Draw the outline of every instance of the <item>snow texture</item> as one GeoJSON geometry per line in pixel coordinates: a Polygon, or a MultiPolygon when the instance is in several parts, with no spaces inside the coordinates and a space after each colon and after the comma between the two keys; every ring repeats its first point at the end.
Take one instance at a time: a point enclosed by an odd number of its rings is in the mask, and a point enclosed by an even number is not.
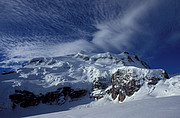
{"type": "MultiPolygon", "coordinates": [[[[8,116],[8,113],[12,113],[10,117],[14,116],[14,117],[34,115],[67,110],[71,108],[75,107],[82,110],[77,111],[75,110],[60,113],[56,113],[60,116],[69,117],[95,117],[96,115],[100,117],[109,117],[114,114],[114,117],[122,116],[133,117],[131,116],[148,117],[157,114],[157,117],[165,116],[168,117],[174,113],[174,117],[176,117],[179,109],[179,104],[178,97],[170,97],[171,96],[180,96],[180,76],[178,75],[174,76],[169,79],[166,79],[161,76],[163,71],[164,70],[158,69],[150,69],[148,65],[144,62],[140,61],[135,55],[131,55],[126,52],[120,54],[102,53],[98,54],[81,52],[75,55],[70,55],[58,57],[44,58],[46,57],[39,58],[35,58],[27,63],[21,68],[13,72],[5,72],[0,75],[0,116],[4,117],[8,116]],[[101,77],[107,81],[109,85],[108,85],[107,89],[111,88],[111,76],[118,70],[127,70],[134,73],[138,74],[138,77],[145,76],[149,76],[154,75],[161,79],[156,85],[149,85],[145,82],[140,89],[131,96],[126,98],[123,104],[112,105],[112,103],[119,103],[118,99],[112,100],[111,95],[105,94],[103,98],[95,101],[87,95],[80,99],[80,100],[68,102],[61,106],[50,106],[41,104],[35,108],[36,107],[31,107],[26,109],[18,108],[14,110],[11,110],[12,104],[9,98],[9,95],[14,94],[14,90],[26,90],[34,93],[35,94],[45,93],[57,90],[57,88],[68,86],[75,90],[80,90],[84,89],[92,92],[93,83],[97,78],[101,77]],[[143,100],[141,105],[141,101],[133,102],[128,101],[132,101],[153,98],[159,98],[162,97],[168,97],[170,98],[153,99],[149,100],[143,100]],[[153,115],[152,113],[155,107],[160,108],[153,115]],[[90,110],[86,109],[83,110],[84,107],[97,107],[90,110]],[[109,104],[102,109],[97,106],[101,106],[105,104],[109,104]],[[160,104],[150,104],[155,101],[160,104]],[[128,115],[129,112],[132,112],[132,115],[128,115]],[[137,110],[135,106],[140,107],[137,110]],[[144,110],[148,111],[146,115],[144,110]],[[166,106],[166,110],[162,108],[166,106]],[[107,112],[109,111],[115,112],[116,113],[107,112]],[[32,112],[28,111],[32,109],[32,112]],[[163,112],[167,112],[168,116],[167,114],[163,112]]],[[[103,92],[98,90],[94,93],[103,92]]],[[[141,78],[134,78],[138,80],[141,78]]],[[[51,117],[58,117],[56,115],[51,117]]],[[[45,116],[49,118],[49,115],[45,116]]]]}
{"type": "Polygon", "coordinates": [[[98,106],[89,108],[79,109],[75,109],[67,111],[53,113],[35,116],[27,117],[28,118],[61,118],[59,117],[66,118],[179,118],[180,114],[180,100],[179,102],[180,97],[174,96],[175,97],[160,98],[156,99],[138,100],[140,101],[127,102],[119,104],[107,104],[102,106],[98,106]]]}

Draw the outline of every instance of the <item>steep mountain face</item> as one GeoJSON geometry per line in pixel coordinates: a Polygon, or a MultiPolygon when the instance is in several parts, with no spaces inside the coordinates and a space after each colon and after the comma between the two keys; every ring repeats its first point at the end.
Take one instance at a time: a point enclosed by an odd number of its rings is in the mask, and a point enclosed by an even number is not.
{"type": "Polygon", "coordinates": [[[152,85],[156,85],[157,84],[159,80],[167,79],[169,78],[167,74],[164,70],[158,69],[154,70],[144,69],[135,67],[131,67],[127,68],[123,67],[117,70],[112,76],[112,98],[115,100],[118,95],[118,100],[122,102],[123,102],[126,96],[131,96],[140,89],[143,84],[146,84],[150,86],[152,85]]]}
{"type": "Polygon", "coordinates": [[[134,95],[137,92],[144,86],[147,86],[148,94],[152,93],[155,85],[160,81],[165,81],[169,78],[167,73],[161,69],[151,69],[146,63],[142,61],[136,56],[130,54],[126,52],[119,54],[104,53],[98,54],[89,54],[82,52],[75,55],[70,55],[61,57],[41,58],[37,58],[33,59],[26,64],[18,70],[13,72],[5,72],[0,75],[0,95],[1,93],[0,103],[1,109],[6,108],[14,108],[17,106],[23,107],[36,106],[40,104],[57,105],[61,105],[68,102],[82,98],[82,100],[84,96],[98,99],[108,97],[113,100],[123,101],[134,95]]]}

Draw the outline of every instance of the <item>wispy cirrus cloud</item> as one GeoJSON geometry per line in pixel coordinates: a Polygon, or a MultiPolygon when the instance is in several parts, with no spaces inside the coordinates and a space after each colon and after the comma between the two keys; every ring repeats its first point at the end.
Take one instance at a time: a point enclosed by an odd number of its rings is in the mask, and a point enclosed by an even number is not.
{"type": "Polygon", "coordinates": [[[16,0],[11,2],[1,2],[7,4],[4,10],[9,12],[9,14],[2,12],[0,13],[2,17],[0,19],[1,23],[0,54],[6,57],[0,63],[11,63],[25,61],[35,57],[50,56],[61,56],[76,53],[82,50],[87,51],[106,51],[118,53],[124,51],[128,51],[144,57],[152,57],[165,48],[177,46],[179,42],[180,6],[180,2],[177,0],[170,1],[170,0],[122,0],[114,0],[110,1],[106,0],[101,0],[97,1],[87,0],[86,2],[80,1],[59,1],[55,5],[52,0],[50,5],[44,12],[44,6],[48,5],[47,1],[39,2],[37,1],[32,3],[29,1],[16,0]],[[16,36],[16,33],[20,33],[20,35],[16,36]],[[36,11],[35,11],[36,8],[40,8],[36,11]]]}
{"type": "MultiPolygon", "coordinates": [[[[2,54],[1,57],[6,57],[1,61],[0,62],[0,66],[4,68],[12,68],[16,69],[22,66],[21,65],[21,64],[32,59],[32,58],[41,57],[51,57],[62,56],[71,54],[75,54],[81,51],[91,52],[96,50],[96,47],[91,43],[85,40],[79,40],[64,42],[53,42],[37,40],[32,41],[34,40],[29,41],[21,39],[21,42],[19,38],[18,42],[17,43],[15,39],[8,38],[9,42],[9,44],[8,45],[5,41],[3,45],[2,41],[1,44],[3,47],[1,51],[0,52],[2,54]]],[[[6,40],[7,42],[7,37],[6,40]]]]}
{"type": "MultiPolygon", "coordinates": [[[[124,11],[122,11],[122,15],[115,19],[113,19],[109,21],[100,23],[96,25],[97,29],[99,29],[99,31],[94,34],[94,37],[92,41],[94,44],[102,48],[103,50],[108,51],[125,51],[130,50],[137,47],[136,43],[137,44],[142,40],[137,37],[139,35],[143,36],[144,35],[152,35],[150,31],[149,33],[148,30],[144,29],[143,25],[144,25],[143,20],[146,14],[158,4],[157,1],[153,0],[149,1],[142,1],[138,3],[136,1],[136,4],[132,4],[129,8],[124,11]],[[142,20],[142,24],[141,22],[142,20]]],[[[146,43],[149,43],[148,39],[144,39],[146,43]]]]}

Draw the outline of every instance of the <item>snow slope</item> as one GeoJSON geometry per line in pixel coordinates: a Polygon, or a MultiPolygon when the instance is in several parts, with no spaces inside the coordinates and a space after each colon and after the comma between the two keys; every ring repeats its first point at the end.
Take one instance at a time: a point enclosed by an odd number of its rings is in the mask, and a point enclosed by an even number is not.
{"type": "Polygon", "coordinates": [[[152,98],[168,97],[171,96],[179,96],[180,94],[180,77],[179,75],[177,76],[171,77],[170,79],[164,80],[160,80],[156,85],[148,87],[145,83],[140,89],[140,90],[130,97],[125,100],[127,101],[138,100],[152,98]]]}
{"type": "Polygon", "coordinates": [[[150,99],[142,100],[130,102],[126,102],[119,104],[107,104],[102,106],[90,107],[92,108],[75,109],[67,111],[53,113],[40,115],[27,117],[28,118],[179,118],[180,114],[180,96],[173,96],[175,97],[170,97],[162,98],[154,99],[156,98],[150,99]]]}

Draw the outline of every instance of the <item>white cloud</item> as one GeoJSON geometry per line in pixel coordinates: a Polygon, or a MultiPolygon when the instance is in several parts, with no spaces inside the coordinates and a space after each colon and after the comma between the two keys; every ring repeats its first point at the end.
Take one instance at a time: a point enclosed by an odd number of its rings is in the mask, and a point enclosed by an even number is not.
{"type": "MultiPolygon", "coordinates": [[[[18,68],[22,65],[19,65],[25,61],[28,61],[33,58],[40,57],[50,57],[61,56],[65,55],[74,54],[80,51],[88,51],[90,52],[96,50],[96,47],[89,42],[85,40],[76,40],[71,42],[51,43],[47,42],[47,43],[39,41],[19,42],[15,42],[7,46],[8,47],[3,46],[5,52],[0,51],[7,58],[0,62],[1,67],[7,67],[18,68]],[[12,65],[14,66],[11,66],[12,65]]],[[[11,41],[13,41],[12,39],[11,41]]]]}
{"type": "MultiPolygon", "coordinates": [[[[173,2],[166,0],[133,0],[135,1],[127,0],[114,0],[114,4],[111,4],[105,0],[102,1],[103,5],[99,4],[93,9],[94,17],[97,18],[94,22],[97,29],[99,30],[93,34],[93,41],[89,42],[83,39],[79,40],[72,39],[74,40],[68,39],[71,41],[66,41],[60,37],[50,37],[46,36],[42,37],[27,37],[22,38],[10,37],[11,38],[1,37],[0,40],[0,53],[4,54],[7,59],[0,63],[5,63],[18,62],[28,60],[35,57],[44,56],[59,56],[77,53],[82,50],[87,51],[107,51],[114,52],[129,51],[138,55],[143,55],[148,52],[154,53],[158,51],[161,46],[166,47],[168,44],[175,45],[178,40],[179,42],[179,35],[178,31],[174,33],[169,34],[168,30],[173,30],[173,27],[176,27],[176,22],[178,23],[180,22],[175,20],[178,18],[174,12],[179,9],[179,7],[175,8],[173,5],[177,2],[173,2]],[[117,9],[113,7],[116,6],[122,7],[121,11],[117,12],[112,11],[117,9]],[[167,39],[164,35],[168,34],[167,39]],[[111,12],[111,6],[113,9],[111,12]],[[168,15],[164,14],[168,12],[168,15]],[[172,14],[170,18],[169,17],[170,14],[172,14]],[[164,39],[161,38],[166,38],[166,40],[164,39]]],[[[86,25],[92,25],[91,23],[86,25]]],[[[153,54],[149,55],[153,57],[153,54]]]]}
{"type": "Polygon", "coordinates": [[[99,31],[94,34],[94,38],[92,42],[96,45],[102,48],[103,50],[108,51],[116,50],[119,51],[125,51],[133,48],[133,42],[139,42],[137,38],[134,37],[134,35],[139,34],[143,34],[147,33],[141,26],[141,25],[139,22],[140,19],[143,19],[144,15],[153,7],[155,6],[156,2],[153,0],[149,1],[142,2],[142,1],[137,4],[132,4],[129,8],[122,12],[122,15],[116,19],[114,19],[110,21],[103,22],[96,25],[97,29],[99,29],[99,31]]]}

